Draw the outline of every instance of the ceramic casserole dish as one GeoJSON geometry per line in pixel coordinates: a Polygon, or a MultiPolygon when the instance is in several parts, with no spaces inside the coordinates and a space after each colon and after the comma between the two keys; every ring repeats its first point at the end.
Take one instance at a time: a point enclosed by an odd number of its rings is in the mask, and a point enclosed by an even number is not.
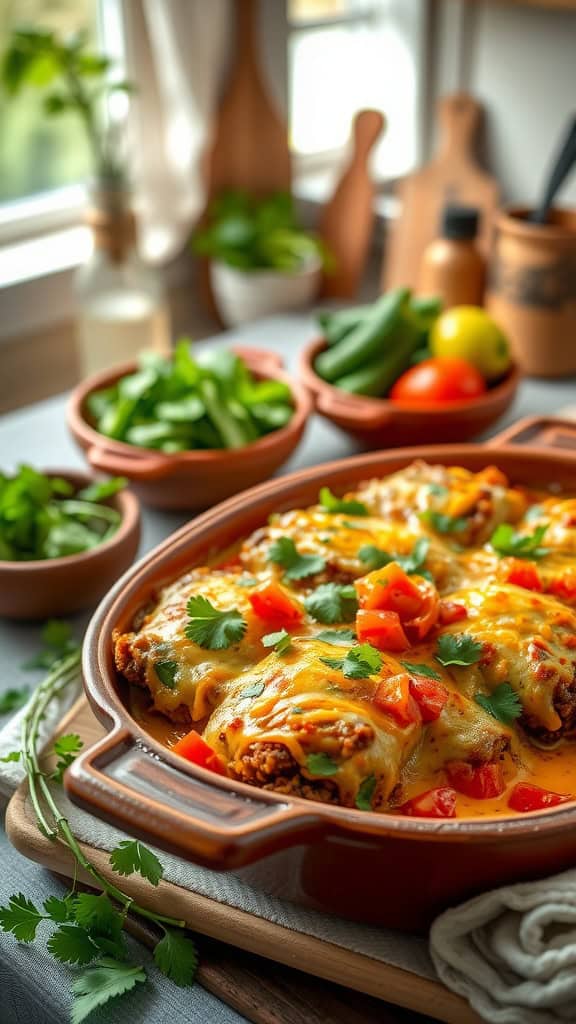
{"type": "Polygon", "coordinates": [[[114,668],[113,633],[129,629],[135,615],[153,598],[161,586],[263,524],[271,513],[314,503],[320,486],[327,485],[338,495],[373,476],[391,474],[419,458],[435,464],[456,465],[477,471],[496,464],[515,484],[576,489],[576,427],[559,419],[524,420],[485,445],[468,444],[375,452],[319,466],[269,482],[224,503],[185,526],[129,571],[102,602],[89,627],[84,648],[85,689],[95,713],[110,731],[101,741],[80,755],[64,779],[70,798],[101,818],[192,861],[217,869],[238,869],[255,862],[251,878],[270,877],[271,856],[282,852],[282,882],[291,881],[295,897],[308,905],[348,917],[410,930],[424,928],[438,911],[477,892],[512,881],[547,875],[572,865],[576,857],[576,802],[524,815],[439,820],[379,814],[258,789],[212,773],[183,760],[154,739],[129,713],[122,681],[114,668]]]}

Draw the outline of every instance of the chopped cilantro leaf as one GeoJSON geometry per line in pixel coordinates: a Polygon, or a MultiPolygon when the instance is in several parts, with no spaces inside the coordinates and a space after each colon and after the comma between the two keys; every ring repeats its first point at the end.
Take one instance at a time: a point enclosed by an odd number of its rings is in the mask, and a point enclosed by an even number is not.
{"type": "Polygon", "coordinates": [[[291,647],[291,635],[284,629],[267,634],[261,638],[263,646],[267,648],[272,647],[275,649],[276,653],[280,655],[286,652],[291,647]]]}
{"type": "Polygon", "coordinates": [[[96,961],[82,972],[72,984],[74,999],[71,1011],[71,1024],[81,1024],[97,1008],[105,1004],[109,999],[117,997],[133,989],[135,985],[146,981],[146,974],[142,966],[136,966],[107,957],[96,961]]]}
{"type": "Polygon", "coordinates": [[[159,882],[163,875],[163,867],[155,854],[144,846],[141,842],[134,840],[124,840],[110,853],[110,862],[113,869],[121,875],[130,875],[136,872],[156,886],[159,882]]]}
{"type": "Polygon", "coordinates": [[[54,744],[54,753],[59,757],[51,777],[55,782],[62,782],[64,772],[67,767],[74,761],[76,756],[83,747],[83,742],[77,734],[68,734],[59,737],[54,744]]]}
{"type": "Polygon", "coordinates": [[[337,773],[338,769],[338,765],[329,755],[324,752],[310,753],[306,758],[306,767],[310,774],[315,776],[328,777],[337,773]]]}
{"type": "Polygon", "coordinates": [[[366,566],[368,572],[376,570],[385,566],[394,560],[394,556],[388,552],[372,544],[362,545],[358,552],[358,557],[366,566]]]}
{"type": "Polygon", "coordinates": [[[19,942],[32,942],[35,938],[37,926],[44,917],[31,901],[21,893],[10,897],[8,906],[0,907],[0,927],[3,931],[12,933],[19,942]]]}
{"type": "Polygon", "coordinates": [[[259,680],[244,688],[241,695],[242,698],[248,698],[257,697],[261,695],[265,689],[265,685],[263,681],[259,680]]]}
{"type": "Polygon", "coordinates": [[[364,545],[358,552],[360,560],[366,564],[368,572],[384,567],[392,561],[396,561],[406,573],[424,575],[423,567],[429,550],[430,540],[426,537],[421,537],[416,541],[412,550],[408,555],[392,554],[374,545],[364,545]]]}
{"type": "Polygon", "coordinates": [[[435,658],[444,666],[452,665],[465,666],[477,663],[481,659],[483,644],[467,634],[452,634],[448,633],[442,635],[438,638],[435,658]]]}
{"type": "Polygon", "coordinates": [[[247,624],[238,610],[233,609],[224,611],[214,607],[208,599],[199,595],[189,598],[187,605],[187,610],[189,621],[185,629],[185,634],[188,639],[202,647],[213,650],[225,649],[241,640],[247,628],[247,624]]]}
{"type": "Polygon", "coordinates": [[[315,635],[315,639],[337,646],[346,646],[356,642],[356,635],[354,631],[350,629],[343,629],[339,630],[324,630],[315,635]]]}
{"type": "Polygon", "coordinates": [[[193,984],[198,964],[198,955],[194,942],[184,934],[173,929],[164,928],[164,937],[155,945],[153,953],[155,963],[162,973],[180,987],[185,987],[193,984]]]}
{"type": "Polygon", "coordinates": [[[420,518],[437,532],[443,534],[449,534],[463,532],[468,526],[468,520],[463,517],[455,517],[432,510],[427,510],[421,513],[420,518]]]}
{"type": "Polygon", "coordinates": [[[370,775],[363,779],[359,787],[356,797],[355,804],[357,809],[369,811],[373,808],[371,803],[376,785],[376,779],[374,775],[370,775]]]}
{"type": "Polygon", "coordinates": [[[167,660],[154,663],[155,672],[161,683],[169,689],[174,689],[176,684],[176,676],[178,669],[178,663],[173,660],[167,660]]]}
{"type": "Polygon", "coordinates": [[[344,658],[337,659],[327,658],[320,658],[322,662],[332,668],[342,672],[347,678],[356,679],[366,678],[378,672],[382,665],[382,658],[379,651],[368,643],[353,646],[347,653],[344,658]]]}
{"type": "Polygon", "coordinates": [[[474,698],[477,704],[493,717],[504,724],[509,725],[522,714],[522,705],[517,695],[509,683],[501,683],[489,696],[482,694],[476,694],[474,698]]]}
{"type": "Polygon", "coordinates": [[[292,539],[287,537],[281,537],[272,543],[269,549],[268,556],[271,561],[286,568],[285,579],[290,580],[299,580],[322,572],[325,568],[325,559],[319,555],[303,555],[299,553],[292,539]]]}
{"type": "Polygon", "coordinates": [[[320,490],[319,497],[319,502],[326,511],[332,514],[343,514],[361,516],[366,516],[369,514],[366,505],[354,499],[341,499],[334,495],[328,487],[324,487],[320,490]]]}
{"type": "Polygon", "coordinates": [[[331,624],[339,622],[348,622],[353,620],[357,609],[357,596],[354,586],[350,584],[341,585],[334,583],[327,583],[319,586],[311,594],[307,596],[304,602],[306,610],[315,620],[324,624],[331,624]]]}
{"type": "Polygon", "coordinates": [[[436,680],[441,680],[442,676],[433,668],[423,663],[412,663],[407,661],[401,660],[400,663],[406,670],[410,674],[418,675],[436,680]]]}
{"type": "Polygon", "coordinates": [[[29,687],[25,686],[19,688],[10,688],[0,695],[0,715],[6,714],[10,712],[18,709],[25,704],[29,696],[29,687]]]}
{"type": "Polygon", "coordinates": [[[501,523],[493,533],[490,539],[490,545],[500,556],[512,556],[517,558],[538,559],[547,555],[549,549],[540,546],[548,527],[548,524],[537,526],[532,534],[524,535],[515,531],[510,523],[501,523]]]}

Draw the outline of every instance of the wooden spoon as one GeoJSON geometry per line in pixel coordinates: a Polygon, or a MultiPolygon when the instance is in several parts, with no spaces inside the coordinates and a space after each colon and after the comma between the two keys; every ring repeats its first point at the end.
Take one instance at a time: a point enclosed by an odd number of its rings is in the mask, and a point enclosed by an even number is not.
{"type": "Polygon", "coordinates": [[[385,126],[385,118],[380,111],[367,109],[359,112],[353,121],[353,149],[352,156],[341,177],[332,197],[324,209],[319,228],[320,235],[334,258],[335,266],[333,272],[324,275],[321,291],[322,296],[350,298],[357,294],[371,239],[374,217],[374,199],[375,187],[370,175],[368,165],[370,154],[385,126]]]}

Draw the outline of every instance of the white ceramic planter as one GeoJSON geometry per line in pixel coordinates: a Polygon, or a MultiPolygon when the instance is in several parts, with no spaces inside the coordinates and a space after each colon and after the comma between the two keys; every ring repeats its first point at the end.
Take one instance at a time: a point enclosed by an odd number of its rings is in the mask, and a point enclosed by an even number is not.
{"type": "Polygon", "coordinates": [[[319,259],[313,258],[298,271],[292,273],[267,270],[243,271],[220,262],[212,262],[210,270],[212,287],[219,313],[226,326],[237,326],[282,311],[298,309],[310,303],[316,295],[320,283],[321,267],[319,259]]]}

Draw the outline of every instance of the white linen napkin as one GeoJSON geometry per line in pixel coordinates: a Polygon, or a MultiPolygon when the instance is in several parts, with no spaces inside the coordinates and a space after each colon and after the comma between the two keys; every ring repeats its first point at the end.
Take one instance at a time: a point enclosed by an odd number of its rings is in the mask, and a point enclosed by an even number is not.
{"type": "Polygon", "coordinates": [[[449,988],[465,997],[483,1018],[496,1024],[563,1024],[576,1022],[576,869],[543,880],[512,885],[488,892],[440,915],[433,924],[430,935],[430,951],[439,977],[449,988]]]}

